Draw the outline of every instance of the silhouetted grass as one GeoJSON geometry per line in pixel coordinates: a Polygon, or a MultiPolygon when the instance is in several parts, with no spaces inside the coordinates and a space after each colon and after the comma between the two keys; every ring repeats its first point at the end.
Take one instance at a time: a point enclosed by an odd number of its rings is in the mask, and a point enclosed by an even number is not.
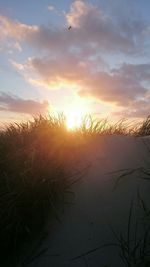
{"type": "Polygon", "coordinates": [[[141,124],[138,128],[137,126],[136,132],[135,130],[136,133],[136,136],[150,136],[150,114],[141,124]]]}
{"type": "Polygon", "coordinates": [[[65,118],[62,114],[56,117],[50,115],[46,117],[39,116],[28,122],[17,124],[15,123],[10,125],[0,133],[0,241],[1,239],[0,252],[1,263],[4,266],[17,266],[28,249],[40,234],[49,218],[61,220],[59,213],[61,207],[64,203],[65,193],[71,185],[80,178],[80,173],[76,172],[72,173],[71,169],[74,155],[81,145],[86,144],[86,140],[95,136],[106,135],[129,135],[144,136],[150,133],[150,121],[149,116],[139,128],[132,127],[126,120],[122,120],[116,123],[112,124],[106,120],[96,120],[89,116],[84,117],[81,126],[73,131],[67,130],[65,118]]]}
{"type": "Polygon", "coordinates": [[[84,117],[83,116],[81,126],[77,129],[76,130],[77,133],[84,136],[89,137],[104,135],[126,135],[131,134],[132,130],[132,125],[127,120],[123,119],[120,120],[114,123],[112,123],[107,119],[94,119],[92,116],[88,115],[84,117]]]}
{"type": "Polygon", "coordinates": [[[74,183],[79,176],[79,173],[74,173],[74,175],[70,172],[72,155],[75,151],[76,143],[72,141],[74,137],[67,132],[65,125],[63,116],[56,117],[44,117],[40,116],[29,122],[18,124],[12,124],[4,131],[0,133],[0,238],[1,244],[0,255],[0,259],[2,266],[16,266],[20,259],[34,239],[39,235],[45,225],[46,221],[51,217],[60,220],[59,211],[60,205],[64,204],[64,195],[72,183],[74,183]]]}
{"type": "Polygon", "coordinates": [[[88,115],[84,117],[83,116],[81,125],[78,129],[74,130],[82,135],[88,136],[105,135],[127,135],[139,137],[150,136],[150,116],[143,120],[138,122],[133,120],[131,121],[127,119],[122,119],[116,122],[111,122],[110,120],[106,119],[94,119],[92,116],[88,115]]]}
{"type": "Polygon", "coordinates": [[[150,116],[143,120],[138,122],[133,120],[132,121],[124,118],[116,122],[112,122],[108,119],[96,119],[91,116],[92,115],[87,115],[82,118],[82,121],[81,126],[73,131],[75,132],[82,136],[82,135],[90,137],[104,135],[122,135],[126,136],[127,135],[139,137],[148,136],[150,135],[150,116]]]}

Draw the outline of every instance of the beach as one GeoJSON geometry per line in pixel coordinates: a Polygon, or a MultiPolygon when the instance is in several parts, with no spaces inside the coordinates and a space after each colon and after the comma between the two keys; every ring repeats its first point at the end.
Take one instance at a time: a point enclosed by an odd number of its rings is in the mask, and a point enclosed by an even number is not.
{"type": "Polygon", "coordinates": [[[147,169],[149,160],[149,154],[148,147],[150,143],[149,137],[138,137],[113,135],[111,136],[100,136],[92,139],[84,148],[75,155],[79,168],[84,174],[82,178],[71,187],[70,194],[66,195],[67,200],[63,210],[60,214],[60,219],[51,228],[47,227],[47,231],[53,233],[48,235],[37,251],[44,251],[41,255],[33,257],[29,266],[32,267],[46,267],[50,266],[57,267],[67,267],[89,266],[93,267],[114,266],[124,266],[121,258],[119,254],[120,252],[119,242],[116,237],[122,235],[129,241],[132,250],[133,245],[132,241],[136,235],[137,240],[144,235],[144,229],[141,223],[141,219],[143,215],[143,211],[140,204],[139,193],[147,204],[149,200],[149,181],[142,179],[143,176],[140,169],[144,168],[147,169]],[[139,228],[135,234],[135,226],[138,220],[139,228]]]}

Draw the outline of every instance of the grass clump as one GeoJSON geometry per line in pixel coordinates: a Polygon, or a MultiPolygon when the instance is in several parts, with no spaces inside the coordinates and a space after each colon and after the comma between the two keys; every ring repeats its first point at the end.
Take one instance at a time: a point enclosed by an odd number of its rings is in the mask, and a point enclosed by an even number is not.
{"type": "Polygon", "coordinates": [[[106,119],[95,119],[90,115],[88,115],[82,118],[82,122],[80,126],[76,131],[77,132],[81,135],[87,136],[90,137],[104,135],[124,135],[144,137],[145,136],[150,136],[150,115],[145,119],[142,121],[136,122],[138,121],[131,120],[133,121],[124,118],[119,120],[116,122],[111,122],[110,120],[106,119]]]}
{"type": "Polygon", "coordinates": [[[94,120],[90,115],[83,118],[81,126],[73,131],[67,131],[65,118],[62,114],[56,117],[50,115],[47,117],[39,116],[34,118],[34,120],[24,123],[10,125],[4,130],[0,132],[0,237],[1,243],[0,256],[2,266],[18,266],[29,247],[42,231],[49,218],[55,219],[59,219],[59,209],[64,203],[65,193],[76,180],[80,173],[73,175],[71,171],[73,155],[78,147],[86,143],[85,141],[96,136],[117,134],[122,135],[132,134],[141,136],[150,134],[150,117],[145,120],[142,126],[135,131],[126,120],[122,120],[117,123],[112,124],[105,120],[94,120]]]}
{"type": "Polygon", "coordinates": [[[122,119],[116,122],[112,123],[107,119],[94,119],[92,116],[88,115],[82,118],[82,122],[80,126],[76,131],[77,132],[81,135],[83,135],[87,137],[90,137],[104,135],[127,135],[132,133],[133,129],[132,130],[132,126],[126,119],[122,119]]]}
{"type": "Polygon", "coordinates": [[[150,136],[150,114],[141,124],[136,130],[136,136],[150,136]]]}
{"type": "Polygon", "coordinates": [[[64,195],[70,185],[74,180],[69,171],[66,167],[65,162],[70,160],[70,156],[72,152],[71,147],[72,142],[68,140],[68,133],[64,124],[64,117],[55,118],[50,116],[47,118],[40,116],[34,119],[34,121],[20,124],[12,124],[4,131],[0,133],[0,238],[1,242],[0,257],[2,266],[17,266],[30,243],[39,235],[49,217],[59,219],[59,207],[64,203],[64,195]]]}

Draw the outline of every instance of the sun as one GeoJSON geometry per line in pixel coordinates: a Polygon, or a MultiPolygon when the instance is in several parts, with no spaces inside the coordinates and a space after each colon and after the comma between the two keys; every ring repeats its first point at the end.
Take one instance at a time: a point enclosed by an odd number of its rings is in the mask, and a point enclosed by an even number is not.
{"type": "Polygon", "coordinates": [[[82,114],[77,110],[75,111],[69,112],[71,113],[67,115],[66,118],[66,125],[69,130],[72,130],[80,127],[82,122],[82,114]]]}
{"type": "Polygon", "coordinates": [[[66,126],[68,130],[74,130],[80,128],[80,127],[82,124],[82,122],[85,115],[86,117],[87,112],[86,108],[83,106],[81,106],[80,105],[70,108],[66,113],[65,111],[66,122],[66,126]]]}

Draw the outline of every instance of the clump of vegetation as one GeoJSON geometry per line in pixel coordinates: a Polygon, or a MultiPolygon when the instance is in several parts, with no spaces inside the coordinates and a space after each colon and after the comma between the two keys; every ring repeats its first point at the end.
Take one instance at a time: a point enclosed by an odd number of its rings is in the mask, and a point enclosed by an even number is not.
{"type": "Polygon", "coordinates": [[[104,135],[125,135],[132,134],[133,130],[133,128],[132,124],[127,121],[126,119],[122,119],[116,122],[112,123],[107,119],[94,119],[92,116],[88,115],[84,117],[83,116],[81,125],[77,130],[76,128],[76,132],[78,132],[78,134],[83,135],[87,137],[90,137],[104,135]]]}
{"type": "Polygon", "coordinates": [[[1,264],[4,266],[15,266],[21,259],[31,241],[40,233],[45,225],[45,223],[50,216],[59,220],[59,208],[64,202],[64,195],[72,183],[75,181],[76,177],[72,175],[67,167],[66,162],[70,167],[71,161],[71,155],[74,151],[76,144],[72,141],[73,136],[68,137],[68,132],[65,126],[64,117],[60,116],[57,118],[49,116],[47,118],[40,116],[30,122],[10,125],[6,130],[0,133],[0,233],[1,247],[0,252],[1,264]],[[8,258],[8,250],[10,255],[8,258]],[[8,263],[11,258],[10,265],[8,263]]]}
{"type": "Polygon", "coordinates": [[[144,136],[150,136],[150,116],[149,116],[144,120],[137,123],[136,121],[130,121],[126,119],[122,119],[116,122],[111,122],[110,120],[106,119],[94,119],[92,116],[88,115],[82,118],[82,122],[79,128],[75,129],[76,133],[80,135],[85,135],[83,136],[90,137],[104,135],[126,135],[143,137],[144,136]]]}
{"type": "Polygon", "coordinates": [[[65,118],[62,114],[56,117],[50,115],[47,117],[39,116],[34,118],[34,120],[24,123],[10,125],[4,130],[0,132],[0,234],[1,246],[0,253],[1,263],[5,266],[16,266],[21,261],[23,256],[31,243],[43,229],[46,223],[50,217],[55,218],[59,220],[59,209],[64,203],[65,194],[73,183],[78,179],[81,173],[72,173],[72,163],[73,156],[77,149],[87,142],[85,141],[95,136],[119,134],[120,135],[126,135],[128,134],[141,136],[150,134],[150,117],[147,118],[140,127],[135,130],[126,120],[122,120],[114,124],[109,123],[108,120],[94,120],[90,115],[83,118],[81,126],[73,131],[67,131],[65,118]]]}
{"type": "Polygon", "coordinates": [[[142,123],[136,130],[135,133],[136,131],[136,136],[150,136],[150,114],[142,123]]]}

